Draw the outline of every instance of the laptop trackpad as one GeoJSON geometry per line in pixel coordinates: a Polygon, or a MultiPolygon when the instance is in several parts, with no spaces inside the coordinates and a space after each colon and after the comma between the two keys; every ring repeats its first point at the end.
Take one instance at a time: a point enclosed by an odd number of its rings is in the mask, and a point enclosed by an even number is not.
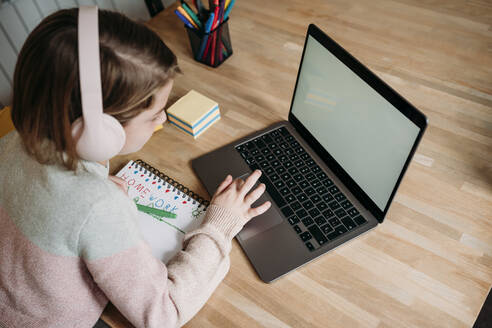
{"type": "MultiPolygon", "coordinates": [[[[262,204],[266,201],[270,201],[272,204],[272,206],[264,213],[250,220],[243,228],[238,235],[244,241],[254,236],[283,222],[283,218],[282,213],[278,211],[276,206],[273,206],[274,203],[266,191],[265,191],[261,197],[256,201],[252,205],[252,207],[256,207],[262,204]]],[[[241,179],[245,180],[250,174],[250,173],[241,176],[241,179]]],[[[251,190],[255,189],[259,183],[257,183],[251,190]]]]}

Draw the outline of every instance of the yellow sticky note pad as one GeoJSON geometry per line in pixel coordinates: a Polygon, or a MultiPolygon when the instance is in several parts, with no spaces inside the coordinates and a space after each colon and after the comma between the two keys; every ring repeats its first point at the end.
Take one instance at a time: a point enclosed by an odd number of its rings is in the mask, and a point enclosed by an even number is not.
{"type": "Polygon", "coordinates": [[[0,137],[2,137],[10,132],[10,131],[14,130],[14,126],[11,119],[10,111],[10,107],[6,107],[2,109],[0,109],[0,137]]]}
{"type": "Polygon", "coordinates": [[[168,118],[169,122],[188,134],[196,138],[213,124],[220,119],[220,112],[218,103],[203,95],[193,90],[191,90],[184,96],[174,103],[167,111],[168,118]]]}

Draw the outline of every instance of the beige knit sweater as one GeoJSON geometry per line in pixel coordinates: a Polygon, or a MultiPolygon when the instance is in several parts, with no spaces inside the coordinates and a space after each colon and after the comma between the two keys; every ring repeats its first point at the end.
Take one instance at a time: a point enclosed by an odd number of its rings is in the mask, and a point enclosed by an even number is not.
{"type": "Polygon", "coordinates": [[[92,327],[98,319],[109,299],[136,327],[174,327],[183,325],[198,312],[225,276],[229,268],[229,255],[232,239],[244,223],[229,210],[213,205],[209,206],[202,228],[185,235],[183,249],[166,265],[153,257],[148,246],[139,233],[136,222],[137,212],[135,205],[115,184],[108,180],[108,168],[96,163],[82,161],[76,174],[58,165],[41,165],[27,154],[21,144],[19,135],[15,131],[0,139],[0,266],[0,327],[92,327]]]}

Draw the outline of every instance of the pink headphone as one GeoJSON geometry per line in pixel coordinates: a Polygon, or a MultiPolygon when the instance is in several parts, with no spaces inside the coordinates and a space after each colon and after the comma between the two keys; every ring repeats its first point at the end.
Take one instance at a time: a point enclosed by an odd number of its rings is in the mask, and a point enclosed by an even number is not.
{"type": "Polygon", "coordinates": [[[100,67],[98,22],[98,10],[97,6],[92,6],[88,7],[80,7],[78,17],[78,54],[82,116],[72,123],[72,135],[76,143],[76,151],[80,158],[91,161],[104,161],[109,159],[116,155],[120,152],[124,145],[126,137],[125,132],[122,126],[114,117],[103,113],[103,106],[100,67]]]}

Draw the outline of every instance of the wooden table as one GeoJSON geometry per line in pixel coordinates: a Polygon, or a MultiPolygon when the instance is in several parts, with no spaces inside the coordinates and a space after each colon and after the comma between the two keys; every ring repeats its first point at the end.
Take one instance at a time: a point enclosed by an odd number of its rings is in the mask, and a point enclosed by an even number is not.
{"type": "MultiPolygon", "coordinates": [[[[307,26],[312,21],[428,116],[429,126],[384,222],[371,232],[335,250],[271,284],[261,282],[237,242],[233,241],[230,272],[201,311],[188,323],[189,327],[472,327],[492,283],[492,8],[490,1],[432,1],[398,0],[389,1],[303,0],[274,1],[238,0],[232,12],[229,25],[234,53],[221,67],[213,69],[193,61],[187,36],[182,24],[173,13],[174,6],[166,9],[148,23],[177,55],[184,75],[177,77],[170,104],[192,88],[218,101],[223,118],[195,141],[169,124],[153,136],[146,146],[136,154],[114,158],[111,162],[113,174],[130,159],[141,158],[203,195],[208,195],[191,168],[190,160],[279,120],[287,118],[307,26]]],[[[102,317],[115,327],[130,326],[111,304],[102,317]]]]}

